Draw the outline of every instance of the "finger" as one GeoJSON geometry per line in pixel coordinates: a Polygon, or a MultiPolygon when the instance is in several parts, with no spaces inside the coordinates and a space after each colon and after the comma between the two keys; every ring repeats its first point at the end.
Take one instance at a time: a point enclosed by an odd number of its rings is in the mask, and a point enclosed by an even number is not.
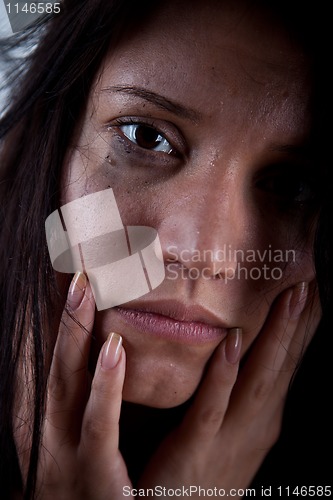
{"type": "Polygon", "coordinates": [[[61,320],[50,371],[48,386],[48,398],[46,416],[46,431],[49,441],[61,443],[64,438],[79,438],[79,431],[83,413],[83,409],[86,399],[86,394],[88,382],[88,364],[91,335],[94,319],[95,304],[90,286],[84,274],[77,272],[74,277],[70,286],[66,304],[61,320]]]}
{"type": "Polygon", "coordinates": [[[182,438],[186,441],[188,446],[190,442],[195,443],[196,448],[200,450],[202,446],[207,446],[215,437],[222,423],[228,407],[230,395],[237,377],[241,347],[242,339],[242,332],[240,328],[233,328],[228,333],[226,337],[218,347],[211,360],[207,372],[200,385],[193,404],[188,411],[182,424],[180,431],[182,438]]]}
{"type": "Polygon", "coordinates": [[[122,346],[122,337],[115,333],[111,333],[102,348],[97,363],[95,373],[92,383],[90,396],[86,408],[83,420],[79,453],[82,458],[83,462],[88,460],[89,468],[89,473],[103,482],[110,476],[111,468],[118,465],[116,458],[120,456],[118,449],[119,435],[119,422],[122,399],[122,392],[125,374],[125,352],[122,346]]]}
{"type": "Polygon", "coordinates": [[[233,427],[237,423],[239,428],[249,426],[249,422],[260,414],[261,418],[257,420],[259,426],[262,421],[262,412],[264,407],[267,415],[275,411],[276,406],[281,404],[285,397],[286,389],[294,371],[286,361],[289,357],[289,349],[299,323],[301,314],[305,307],[309,286],[305,283],[300,283],[290,290],[285,291],[273,307],[270,315],[252,348],[240,373],[234,391],[227,419],[233,427]]]}
{"type": "MultiPolygon", "coordinates": [[[[316,331],[320,321],[322,313],[320,304],[319,295],[316,282],[312,282],[309,286],[307,298],[304,309],[301,314],[294,334],[291,340],[285,362],[283,368],[282,373],[288,374],[288,372],[294,374],[300,364],[302,358],[316,331]]],[[[285,387],[289,386],[290,379],[286,377],[286,382],[285,387]]]]}

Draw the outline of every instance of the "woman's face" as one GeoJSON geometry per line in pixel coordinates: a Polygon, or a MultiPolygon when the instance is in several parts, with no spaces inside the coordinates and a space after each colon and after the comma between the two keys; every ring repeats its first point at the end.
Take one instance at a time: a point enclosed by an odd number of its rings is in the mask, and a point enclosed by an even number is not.
{"type": "Polygon", "coordinates": [[[310,88],[306,57],[281,27],[266,14],[257,13],[238,2],[202,2],[166,1],[139,27],[126,33],[106,59],[92,89],[83,121],[67,160],[64,179],[63,204],[85,195],[112,187],[124,225],[152,226],[159,232],[167,275],[162,284],[148,294],[120,307],[96,312],[95,328],[98,349],[112,330],[122,334],[127,356],[127,368],[123,399],[155,407],[175,406],[185,401],[197,388],[207,361],[231,327],[243,328],[243,353],[248,349],[260,331],[275,298],[286,288],[301,281],[311,281],[314,277],[311,248],[313,237],[307,224],[312,202],[309,103],[310,88]]]}

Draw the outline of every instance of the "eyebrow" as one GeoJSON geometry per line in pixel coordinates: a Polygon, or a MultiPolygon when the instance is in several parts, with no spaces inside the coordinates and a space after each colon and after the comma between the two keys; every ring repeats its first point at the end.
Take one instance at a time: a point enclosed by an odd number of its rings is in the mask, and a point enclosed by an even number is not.
{"type": "Polygon", "coordinates": [[[176,115],[186,119],[195,123],[197,123],[201,120],[202,116],[199,112],[193,109],[186,107],[175,101],[162,96],[156,93],[141,87],[133,86],[120,85],[116,86],[109,86],[101,89],[102,92],[117,92],[134,96],[144,100],[153,104],[159,108],[166,110],[176,115]]]}

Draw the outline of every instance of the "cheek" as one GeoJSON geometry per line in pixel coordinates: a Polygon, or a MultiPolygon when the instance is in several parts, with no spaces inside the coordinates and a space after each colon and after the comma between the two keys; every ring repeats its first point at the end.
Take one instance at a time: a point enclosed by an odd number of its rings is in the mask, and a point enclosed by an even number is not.
{"type": "MultiPolygon", "coordinates": [[[[278,248],[273,249],[270,247],[267,251],[268,257],[264,262],[256,263],[247,266],[247,273],[246,275],[250,282],[252,287],[258,292],[263,292],[276,295],[283,290],[303,281],[309,282],[315,279],[315,273],[312,249],[310,245],[302,250],[303,251],[291,248],[283,248],[282,245],[278,248]]],[[[257,252],[260,257],[265,251],[258,249],[257,252]]]]}
{"type": "Polygon", "coordinates": [[[83,150],[73,152],[63,178],[62,205],[86,195],[112,188],[115,196],[122,220],[124,225],[148,225],[156,228],[162,219],[165,207],[163,189],[152,184],[147,176],[142,174],[139,169],[131,171],[123,167],[122,162],[117,162],[108,151],[108,147],[102,140],[99,148],[90,146],[89,151],[89,156],[85,154],[83,150]]]}
{"type": "Polygon", "coordinates": [[[292,285],[303,281],[310,282],[315,279],[315,271],[313,255],[312,245],[308,245],[308,248],[304,248],[301,252],[296,250],[293,253],[294,256],[290,262],[286,270],[286,280],[292,285]]]}
{"type": "Polygon", "coordinates": [[[238,312],[238,316],[240,323],[244,330],[243,343],[243,354],[245,353],[259,334],[269,315],[274,302],[284,290],[291,288],[297,284],[304,281],[310,283],[315,280],[315,274],[311,246],[307,249],[299,250],[289,250],[283,255],[288,255],[289,259],[283,263],[266,261],[268,279],[252,280],[251,279],[240,282],[234,287],[234,304],[239,304],[238,312]],[[279,279],[271,279],[272,275],[279,279]]]}

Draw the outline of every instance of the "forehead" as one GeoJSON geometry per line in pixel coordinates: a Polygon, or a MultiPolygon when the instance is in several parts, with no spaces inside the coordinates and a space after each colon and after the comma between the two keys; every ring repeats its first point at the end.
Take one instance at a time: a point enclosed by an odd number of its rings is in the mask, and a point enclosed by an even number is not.
{"type": "Polygon", "coordinates": [[[211,117],[221,110],[227,115],[233,110],[252,113],[259,117],[273,114],[277,108],[280,116],[297,126],[304,123],[304,115],[307,109],[309,90],[308,60],[301,47],[293,40],[281,21],[269,12],[240,1],[193,1],[171,1],[163,3],[151,11],[132,29],[125,32],[116,48],[111,48],[98,80],[97,93],[111,85],[139,86],[174,99],[175,98],[186,106],[194,107],[211,117]]]}
{"type": "Polygon", "coordinates": [[[125,32],[118,47],[132,52],[139,60],[143,58],[148,62],[150,56],[156,55],[160,57],[158,69],[165,68],[171,61],[175,64],[177,56],[180,64],[197,62],[203,69],[215,62],[218,68],[228,55],[234,60],[238,58],[241,65],[247,63],[259,72],[262,71],[266,74],[299,69],[305,63],[305,57],[301,48],[292,37],[291,32],[286,28],[287,22],[275,13],[261,6],[239,0],[213,0],[171,1],[158,3],[151,10],[143,13],[138,23],[125,32]]]}

